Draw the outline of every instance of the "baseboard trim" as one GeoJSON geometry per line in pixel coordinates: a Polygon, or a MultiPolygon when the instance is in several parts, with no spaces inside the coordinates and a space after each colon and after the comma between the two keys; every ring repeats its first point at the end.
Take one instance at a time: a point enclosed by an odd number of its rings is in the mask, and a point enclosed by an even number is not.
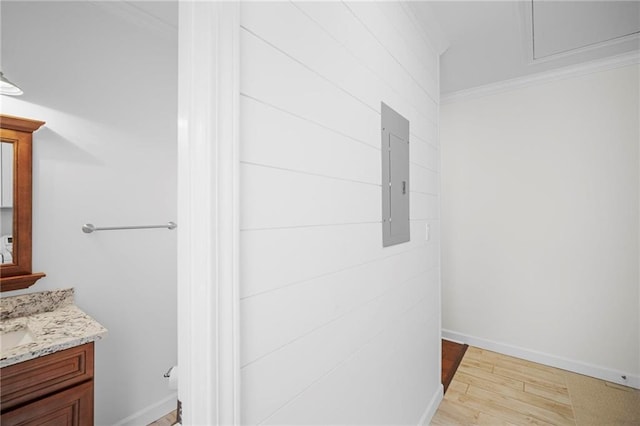
{"type": "Polygon", "coordinates": [[[444,336],[444,332],[443,330],[441,338],[448,341],[459,344],[466,344],[465,342],[458,340],[452,339],[454,338],[446,337],[444,336]]]}
{"type": "Polygon", "coordinates": [[[418,426],[422,426],[429,425],[439,406],[439,405],[443,398],[444,394],[443,386],[444,385],[440,384],[431,399],[425,411],[421,417],[418,426]]]}
{"type": "Polygon", "coordinates": [[[121,420],[114,424],[114,426],[134,426],[147,425],[155,421],[173,411],[177,409],[177,393],[172,393],[171,395],[121,420]]]}
{"type": "Polygon", "coordinates": [[[469,345],[515,357],[581,374],[619,384],[635,388],[640,390],[640,375],[636,375],[617,370],[607,368],[561,357],[541,352],[504,343],[443,329],[442,332],[442,338],[449,340],[465,343],[469,345]]]}

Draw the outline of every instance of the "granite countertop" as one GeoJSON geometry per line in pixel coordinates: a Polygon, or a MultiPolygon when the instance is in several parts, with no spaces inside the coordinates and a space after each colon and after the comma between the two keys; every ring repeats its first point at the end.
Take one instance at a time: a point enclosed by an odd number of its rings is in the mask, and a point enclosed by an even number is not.
{"type": "Polygon", "coordinates": [[[0,368],[80,345],[97,340],[105,336],[107,332],[105,328],[75,305],[73,299],[73,289],[64,289],[0,298],[0,334],[8,333],[26,329],[30,332],[31,342],[14,347],[0,348],[0,368]]]}

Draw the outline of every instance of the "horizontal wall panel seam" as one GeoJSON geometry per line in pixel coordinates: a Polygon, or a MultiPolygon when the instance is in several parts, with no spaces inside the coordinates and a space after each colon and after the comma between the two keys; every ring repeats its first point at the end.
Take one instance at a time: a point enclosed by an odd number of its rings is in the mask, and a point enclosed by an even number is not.
{"type": "MultiPolygon", "coordinates": [[[[301,229],[320,227],[327,227],[350,226],[357,225],[380,224],[383,222],[381,221],[363,221],[361,222],[345,222],[327,223],[317,224],[297,225],[287,226],[271,227],[249,228],[241,228],[239,232],[249,232],[272,231],[280,230],[301,229]]],[[[415,191],[410,191],[419,194],[435,197],[439,199],[439,195],[437,194],[428,193],[415,191]]],[[[410,218],[410,221],[421,221],[428,220],[430,219],[410,218]]]]}
{"type": "Polygon", "coordinates": [[[380,114],[379,110],[373,107],[361,99],[332,80],[319,73],[319,72],[309,66],[278,47],[254,32],[250,29],[242,25],[241,24],[241,29],[261,41],[268,46],[302,66],[306,69],[341,91],[354,99],[367,108],[378,114],[380,114]]]}
{"type": "Polygon", "coordinates": [[[433,142],[428,141],[412,132],[410,132],[410,135],[411,139],[416,141],[427,145],[433,149],[437,151],[439,150],[439,145],[433,142]]]}
{"type": "MultiPolygon", "coordinates": [[[[397,62],[408,63],[412,58],[414,62],[407,70],[412,76],[416,74],[423,78],[427,77],[427,81],[423,81],[421,85],[427,92],[430,96],[434,104],[439,97],[439,93],[434,91],[432,86],[437,86],[437,80],[432,77],[438,73],[434,71],[436,67],[435,63],[427,64],[424,60],[424,53],[428,51],[432,53],[431,45],[423,44],[418,48],[411,41],[406,38],[406,34],[401,31],[396,24],[396,20],[391,15],[384,11],[378,2],[374,2],[381,15],[387,16],[389,23],[389,27],[399,43],[395,43],[388,36],[383,38],[387,46],[390,41],[393,47],[399,44],[405,46],[405,55],[400,54],[398,57],[404,57],[401,62],[399,58],[397,62]]],[[[363,16],[363,24],[366,20],[373,29],[378,30],[377,25],[372,25],[367,17],[363,16]]],[[[360,11],[354,11],[361,16],[360,11]]],[[[394,48],[389,48],[398,54],[394,48]]],[[[418,82],[418,78],[415,78],[416,82],[418,82]]],[[[407,25],[402,26],[407,28],[407,25]]]]}
{"type": "Polygon", "coordinates": [[[396,57],[393,53],[391,53],[388,49],[359,17],[346,3],[342,2],[345,6],[354,16],[360,23],[371,35],[383,48],[392,57],[395,62],[397,62],[406,73],[418,86],[433,103],[437,105],[438,103],[428,91],[413,75],[396,57]]]}
{"type": "Polygon", "coordinates": [[[431,167],[425,166],[414,161],[410,161],[410,165],[411,164],[415,166],[429,171],[438,174],[440,174],[441,173],[437,170],[431,167]]]}
{"type": "Polygon", "coordinates": [[[240,228],[260,228],[294,226],[330,223],[359,222],[375,222],[381,219],[379,208],[381,191],[379,186],[301,173],[294,173],[270,167],[260,167],[249,165],[241,165],[241,182],[240,193],[243,200],[244,209],[241,216],[240,228]],[[342,206],[338,210],[333,206],[342,206]],[[284,210],[282,206],[290,206],[284,210]]]}
{"type": "Polygon", "coordinates": [[[441,172],[437,170],[432,167],[423,166],[423,165],[422,165],[412,161],[408,162],[422,169],[428,171],[426,172],[432,173],[435,175],[439,175],[440,173],[441,172]]]}
{"type": "Polygon", "coordinates": [[[414,303],[408,308],[397,316],[392,323],[386,325],[372,337],[365,342],[358,348],[340,362],[336,364],[336,365],[313,381],[306,387],[284,404],[257,424],[262,424],[267,421],[277,413],[310,389],[323,379],[331,374],[336,370],[346,363],[383,334],[390,326],[395,325],[396,322],[426,300],[428,296],[425,296],[414,303]]]}
{"type": "Polygon", "coordinates": [[[330,127],[326,125],[316,121],[299,115],[280,107],[246,93],[240,91],[240,96],[260,103],[296,118],[312,124],[327,130],[331,132],[349,139],[355,142],[380,152],[381,148],[373,145],[369,143],[356,138],[352,136],[330,127]]]}
{"type": "Polygon", "coordinates": [[[341,181],[372,186],[381,187],[381,184],[340,177],[327,175],[318,173],[292,169],[278,166],[274,166],[266,164],[258,163],[247,161],[241,160],[240,164],[251,166],[273,169],[287,172],[306,175],[341,181]]]}
{"type": "Polygon", "coordinates": [[[407,283],[419,277],[436,269],[438,265],[431,265],[412,276],[390,288],[385,289],[382,293],[378,294],[367,300],[362,301],[361,303],[344,312],[336,317],[329,320],[306,331],[292,339],[288,342],[252,360],[241,366],[242,369],[269,356],[277,352],[303,338],[310,335],[319,330],[351,314],[356,312],[367,305],[386,296],[389,292],[397,291],[399,287],[403,286],[407,283]]]}
{"type": "Polygon", "coordinates": [[[421,28],[421,25],[419,25],[420,18],[416,14],[413,9],[408,6],[406,2],[399,2],[401,8],[405,14],[409,19],[411,21],[411,25],[422,40],[439,58],[440,55],[436,52],[438,51],[437,47],[429,38],[425,33],[425,28],[421,28]]]}
{"type": "MultiPolygon", "coordinates": [[[[424,71],[430,74],[430,64],[426,63],[424,57],[423,52],[416,51],[415,46],[412,45],[402,33],[402,32],[395,23],[394,20],[391,20],[391,25],[399,36],[402,38],[409,48],[418,59],[418,61],[422,63],[422,67],[424,67],[424,71]]],[[[427,41],[422,38],[421,30],[417,30],[414,24],[414,20],[408,15],[406,10],[404,7],[400,6],[401,13],[408,18],[408,22],[409,21],[413,30],[409,30],[415,35],[418,35],[418,38],[421,38],[429,52],[436,52],[432,45],[427,41]]],[[[385,12],[380,6],[380,4],[377,5],[383,15],[385,12]]]]}
{"type": "Polygon", "coordinates": [[[428,192],[426,191],[410,190],[410,193],[415,193],[429,196],[438,197],[439,197],[439,194],[437,193],[428,192]]]}
{"type": "MultiPolygon", "coordinates": [[[[409,100],[393,86],[372,69],[356,55],[354,55],[350,48],[344,45],[344,43],[336,38],[311,16],[296,4],[292,2],[293,5],[297,8],[331,38],[343,47],[352,57],[376,76],[384,84],[393,91],[401,98],[419,112],[420,112],[419,107],[409,100]]],[[[435,120],[429,117],[426,117],[427,121],[437,126],[437,117],[435,120]]],[[[427,95],[429,101],[437,106],[438,104],[431,96],[427,95]]],[[[387,54],[392,55],[382,46],[381,46],[387,54]]],[[[374,40],[379,44],[381,43],[376,39],[374,40]]]]}
{"type": "Polygon", "coordinates": [[[288,226],[272,227],[250,228],[243,228],[239,230],[242,232],[267,231],[277,230],[300,229],[318,227],[348,226],[354,225],[373,224],[381,224],[383,221],[364,221],[362,222],[342,222],[319,224],[297,225],[288,226]]]}
{"type": "Polygon", "coordinates": [[[281,290],[290,287],[302,284],[315,279],[328,276],[333,275],[352,269],[393,257],[402,255],[418,249],[423,248],[427,246],[426,241],[421,244],[404,251],[390,255],[377,257],[371,259],[367,261],[324,273],[316,276],[293,282],[278,287],[241,297],[240,300],[244,300],[250,298],[258,297],[265,294],[281,290]]]}
{"type": "MultiPolygon", "coordinates": [[[[363,67],[367,69],[384,84],[406,102],[414,108],[419,115],[433,125],[437,125],[437,118],[433,118],[421,111],[419,107],[409,100],[388,83],[366,64],[361,61],[358,57],[351,52],[351,50],[338,40],[337,40],[316,21],[294,3],[292,3],[298,10],[317,25],[319,29],[339,44],[344,49],[363,67]]],[[[323,75],[294,56],[281,49],[246,26],[242,25],[241,28],[296,62],[308,69],[328,82],[356,99],[363,104],[379,113],[381,112],[375,107],[368,104],[357,96],[351,93],[338,84],[323,75]]],[[[433,100],[431,96],[427,94],[430,102],[437,106],[437,102],[433,100]]],[[[384,46],[383,47],[386,53],[393,57],[384,46]]],[[[416,82],[423,91],[425,89],[416,82]]]]}

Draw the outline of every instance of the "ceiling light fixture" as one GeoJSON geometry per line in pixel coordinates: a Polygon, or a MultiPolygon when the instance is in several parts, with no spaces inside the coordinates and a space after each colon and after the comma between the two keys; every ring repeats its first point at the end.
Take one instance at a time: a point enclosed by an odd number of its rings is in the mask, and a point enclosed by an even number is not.
{"type": "Polygon", "coordinates": [[[17,96],[22,95],[23,91],[16,85],[10,81],[5,77],[0,70],[0,94],[6,95],[17,96]]]}

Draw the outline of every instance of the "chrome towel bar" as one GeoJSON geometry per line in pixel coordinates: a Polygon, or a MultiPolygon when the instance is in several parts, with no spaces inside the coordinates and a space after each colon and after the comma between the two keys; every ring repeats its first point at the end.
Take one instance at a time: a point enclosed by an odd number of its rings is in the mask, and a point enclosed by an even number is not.
{"type": "Polygon", "coordinates": [[[121,230],[142,229],[165,228],[171,230],[176,228],[177,224],[173,222],[169,222],[164,225],[153,225],[131,226],[109,227],[97,227],[94,225],[89,223],[82,225],[82,231],[85,233],[91,233],[95,231],[112,230],[121,230]]]}

